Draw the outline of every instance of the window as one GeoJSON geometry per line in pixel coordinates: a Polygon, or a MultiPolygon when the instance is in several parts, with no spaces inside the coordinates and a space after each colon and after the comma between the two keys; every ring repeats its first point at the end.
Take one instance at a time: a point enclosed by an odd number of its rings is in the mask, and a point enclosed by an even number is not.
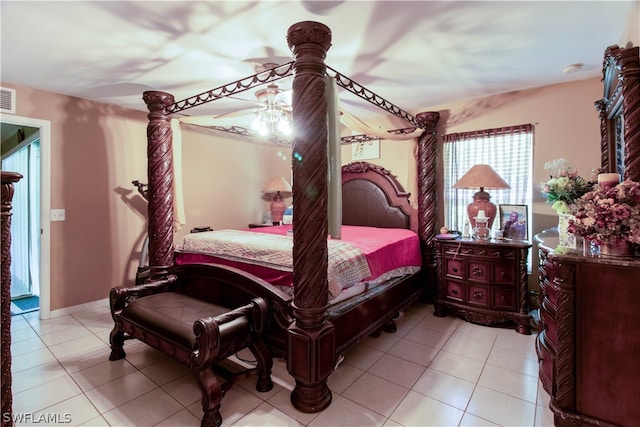
{"type": "MultiPolygon", "coordinates": [[[[532,169],[533,127],[529,124],[515,126],[444,135],[443,159],[444,163],[444,223],[449,229],[463,230],[467,220],[466,206],[473,201],[473,195],[477,190],[453,188],[454,183],[475,164],[488,164],[510,185],[511,189],[499,190],[488,190],[491,196],[491,201],[497,206],[501,204],[524,205],[530,206],[532,202],[532,169]]],[[[492,232],[499,229],[500,221],[497,217],[492,226],[492,232]]],[[[527,221],[531,236],[531,209],[529,209],[529,217],[527,221]]]]}

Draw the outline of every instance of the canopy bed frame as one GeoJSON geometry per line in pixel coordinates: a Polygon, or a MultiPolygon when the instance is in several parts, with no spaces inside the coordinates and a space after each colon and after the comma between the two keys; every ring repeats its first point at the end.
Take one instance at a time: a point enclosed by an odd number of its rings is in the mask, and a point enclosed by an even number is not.
{"type": "Polygon", "coordinates": [[[604,91],[603,98],[597,101],[595,105],[601,120],[601,172],[619,173],[625,179],[640,181],[640,60],[638,47],[624,48],[613,45],[606,48],[603,63],[603,81],[604,91]]]}
{"type": "MultiPolygon", "coordinates": [[[[396,215],[404,216],[407,227],[415,230],[420,240],[422,263],[421,273],[377,287],[372,291],[332,306],[328,304],[327,276],[328,136],[326,67],[324,60],[331,43],[331,30],[323,24],[306,21],[292,25],[287,31],[287,41],[295,59],[292,63],[271,70],[266,79],[249,78],[249,82],[238,81],[178,102],[168,92],[146,91],[143,98],[149,110],[148,139],[148,223],[150,280],[160,280],[174,269],[174,252],[171,118],[173,114],[294,73],[292,111],[296,133],[293,144],[293,182],[295,231],[293,238],[294,297],[290,297],[258,286],[248,290],[252,296],[266,298],[273,313],[272,324],[263,337],[272,352],[286,357],[288,370],[296,382],[291,398],[293,405],[302,412],[317,412],[327,407],[332,400],[327,381],[334,368],[337,355],[350,346],[389,323],[397,312],[419,297],[433,291],[435,280],[436,192],[436,159],[437,151],[436,128],[439,117],[437,112],[420,113],[415,117],[341,75],[336,76],[338,85],[412,124],[408,131],[421,130],[417,145],[417,167],[418,209],[409,207],[408,196],[387,170],[365,163],[355,163],[342,168],[344,185],[375,185],[374,192],[385,194],[396,215]]],[[[351,216],[344,220],[361,226],[361,219],[351,207],[351,216]]]]}

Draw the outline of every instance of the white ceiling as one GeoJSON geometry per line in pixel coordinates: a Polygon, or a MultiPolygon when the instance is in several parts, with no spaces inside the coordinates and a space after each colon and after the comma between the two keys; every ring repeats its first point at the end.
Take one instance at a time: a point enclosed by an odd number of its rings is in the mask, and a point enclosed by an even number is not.
{"type": "MultiPolygon", "coordinates": [[[[43,1],[0,1],[1,26],[1,81],[146,111],[141,95],[146,89],[171,92],[177,101],[254,74],[257,65],[267,62],[282,64],[292,60],[286,41],[287,28],[300,21],[311,20],[326,24],[332,31],[332,44],[325,63],[414,115],[446,102],[600,76],[605,47],[621,43],[632,7],[638,8],[638,1],[406,1],[208,1],[43,1]],[[585,64],[580,72],[564,75],[565,66],[576,63],[585,64]]],[[[345,108],[365,118],[381,111],[345,92],[341,97],[345,108]]],[[[221,114],[252,106],[247,101],[225,100],[207,104],[207,114],[221,114]]],[[[237,96],[253,102],[252,91],[237,96]]]]}

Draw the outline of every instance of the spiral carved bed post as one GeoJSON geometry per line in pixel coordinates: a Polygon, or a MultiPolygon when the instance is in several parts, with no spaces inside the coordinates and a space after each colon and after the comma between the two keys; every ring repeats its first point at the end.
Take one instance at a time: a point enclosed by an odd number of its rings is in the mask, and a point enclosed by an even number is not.
{"type": "Polygon", "coordinates": [[[10,271],[11,261],[10,249],[11,245],[11,235],[10,231],[12,202],[14,191],[14,184],[22,178],[21,174],[14,172],[3,172],[1,174],[1,222],[0,226],[1,238],[1,348],[1,411],[0,416],[3,427],[13,426],[12,415],[12,389],[11,356],[11,275],[10,271]]]}
{"type": "MultiPolygon", "coordinates": [[[[416,119],[424,131],[419,138],[418,143],[417,187],[418,191],[418,234],[420,239],[422,259],[422,264],[425,269],[426,283],[436,284],[436,252],[434,239],[436,235],[437,207],[437,157],[438,151],[437,146],[436,129],[440,116],[438,112],[424,112],[416,115],[416,119]]],[[[434,299],[435,286],[426,291],[426,297],[429,301],[434,299]]]]}
{"type": "Polygon", "coordinates": [[[165,113],[165,108],[174,103],[174,97],[167,93],[159,91],[145,91],[143,97],[149,111],[148,117],[149,121],[147,129],[148,149],[148,220],[149,254],[150,278],[165,274],[167,268],[173,264],[173,254],[174,250],[173,239],[173,224],[174,220],[173,207],[173,160],[171,122],[171,116],[165,113]]]}
{"type": "Polygon", "coordinates": [[[326,85],[324,76],[326,69],[324,60],[331,41],[331,30],[321,23],[305,21],[293,25],[288,29],[287,40],[294,57],[294,73],[292,106],[295,135],[293,147],[293,181],[294,213],[293,256],[295,297],[293,302],[295,320],[289,329],[287,369],[297,382],[291,396],[291,403],[300,411],[309,413],[324,410],[331,402],[331,393],[327,385],[327,380],[333,369],[335,361],[335,337],[333,325],[327,321],[328,295],[327,269],[328,263],[327,235],[328,231],[327,213],[328,197],[327,173],[328,169],[327,152],[328,143],[326,85]]]}

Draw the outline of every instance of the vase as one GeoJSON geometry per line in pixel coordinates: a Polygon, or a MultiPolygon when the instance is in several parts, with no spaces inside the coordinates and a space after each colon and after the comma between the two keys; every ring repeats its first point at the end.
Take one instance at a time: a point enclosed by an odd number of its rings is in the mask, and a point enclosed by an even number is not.
{"type": "Polygon", "coordinates": [[[633,256],[633,249],[631,243],[627,242],[622,242],[618,243],[600,243],[600,254],[602,255],[624,257],[629,256],[633,256]]]}
{"type": "Polygon", "coordinates": [[[574,218],[574,216],[570,214],[564,213],[559,213],[558,226],[558,231],[559,241],[557,245],[565,248],[576,249],[577,245],[577,240],[575,235],[571,234],[568,230],[569,224],[569,220],[574,218]]]}

